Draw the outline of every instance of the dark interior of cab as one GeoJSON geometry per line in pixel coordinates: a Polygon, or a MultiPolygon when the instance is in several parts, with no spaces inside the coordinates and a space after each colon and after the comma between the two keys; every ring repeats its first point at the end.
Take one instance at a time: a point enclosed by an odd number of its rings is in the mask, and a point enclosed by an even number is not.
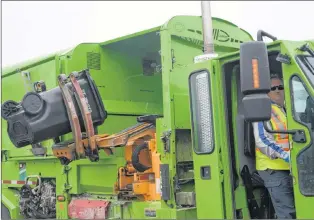
{"type": "MultiPolygon", "coordinates": [[[[227,101],[226,106],[230,106],[227,112],[228,116],[229,126],[231,157],[232,157],[233,176],[234,190],[239,186],[240,179],[245,188],[247,196],[248,206],[250,212],[251,218],[266,219],[275,219],[275,214],[274,209],[268,192],[264,185],[263,181],[258,174],[255,167],[255,143],[252,125],[244,120],[244,111],[242,102],[243,94],[241,93],[240,82],[240,73],[239,60],[225,64],[223,68],[224,73],[226,98],[227,101]],[[239,166],[239,171],[236,167],[236,160],[238,160],[239,166]],[[236,144],[238,148],[237,152],[235,148],[236,144]]],[[[269,55],[269,59],[270,73],[279,75],[279,77],[282,77],[282,67],[280,62],[276,60],[279,52],[271,52],[269,55]]],[[[237,209],[237,217],[241,217],[241,211],[237,209]]]]}

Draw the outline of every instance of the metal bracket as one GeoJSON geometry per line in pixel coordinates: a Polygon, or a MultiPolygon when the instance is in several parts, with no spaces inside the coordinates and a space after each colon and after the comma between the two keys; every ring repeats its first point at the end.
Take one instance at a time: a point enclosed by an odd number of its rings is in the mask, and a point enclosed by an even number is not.
{"type": "Polygon", "coordinates": [[[156,73],[162,73],[162,69],[163,69],[162,65],[156,65],[155,69],[156,73]]]}
{"type": "Polygon", "coordinates": [[[28,180],[32,178],[37,178],[37,185],[36,187],[32,189],[32,193],[36,195],[39,194],[39,191],[41,187],[42,181],[40,175],[30,175],[26,177],[25,180],[25,184],[28,185],[28,180]]]}
{"type": "Polygon", "coordinates": [[[98,161],[99,159],[98,150],[96,144],[95,137],[95,133],[92,119],[91,115],[91,111],[88,105],[87,97],[84,95],[86,95],[81,88],[76,78],[78,77],[78,73],[76,72],[72,72],[69,77],[73,87],[75,98],[78,104],[80,110],[82,114],[82,116],[84,123],[88,140],[90,151],[89,159],[92,161],[98,161]]]}
{"type": "Polygon", "coordinates": [[[42,156],[46,155],[47,151],[48,150],[44,147],[43,147],[41,143],[36,143],[38,144],[33,144],[32,147],[31,152],[32,150],[32,153],[36,156],[42,156]]]}
{"type": "Polygon", "coordinates": [[[163,132],[163,137],[162,135],[161,139],[164,145],[164,152],[165,152],[169,153],[170,151],[170,140],[171,130],[163,132]]]}
{"type": "Polygon", "coordinates": [[[179,184],[179,180],[177,175],[176,174],[173,178],[173,181],[175,192],[179,192],[181,189],[180,185],[179,184]]]}
{"type": "Polygon", "coordinates": [[[314,52],[310,47],[309,43],[307,43],[303,45],[299,48],[298,49],[304,52],[306,51],[312,56],[314,56],[314,52]]]}
{"type": "Polygon", "coordinates": [[[66,183],[64,185],[64,192],[66,192],[72,189],[72,186],[70,184],[66,183]]]}
{"type": "Polygon", "coordinates": [[[80,124],[73,100],[68,87],[66,86],[67,80],[67,76],[66,78],[65,74],[62,74],[58,76],[58,83],[61,90],[64,101],[67,111],[68,116],[69,118],[73,136],[75,142],[76,152],[79,157],[85,157],[84,153],[85,154],[82,142],[82,136],[80,124]]]}
{"type": "Polygon", "coordinates": [[[304,143],[306,142],[306,138],[304,130],[271,130],[267,124],[266,122],[263,122],[264,127],[266,131],[270,133],[285,134],[289,134],[293,135],[292,138],[294,142],[300,143],[304,143]]]}
{"type": "Polygon", "coordinates": [[[66,165],[64,166],[63,167],[63,174],[66,175],[65,180],[63,192],[67,193],[71,188],[72,190],[72,187],[69,183],[68,175],[69,171],[73,168],[71,167],[66,165]]]}
{"type": "Polygon", "coordinates": [[[171,49],[171,56],[172,66],[172,70],[174,68],[174,64],[176,61],[176,59],[174,53],[174,49],[171,49]]]}
{"type": "Polygon", "coordinates": [[[47,90],[46,85],[44,81],[40,80],[41,81],[38,81],[33,84],[34,86],[34,91],[38,93],[45,92],[47,90]]]}
{"type": "Polygon", "coordinates": [[[1,163],[3,160],[3,162],[8,160],[8,151],[6,150],[1,150],[1,163]]]}
{"type": "Polygon", "coordinates": [[[26,92],[33,91],[34,91],[33,85],[31,81],[30,72],[26,71],[22,71],[18,69],[17,71],[20,72],[23,80],[24,86],[26,92]]]}
{"type": "Polygon", "coordinates": [[[295,134],[294,134],[292,138],[294,142],[301,143],[306,143],[306,139],[305,132],[302,130],[297,130],[295,134]]]}
{"type": "Polygon", "coordinates": [[[65,165],[63,168],[63,173],[66,174],[72,169],[72,167],[65,165]]]}

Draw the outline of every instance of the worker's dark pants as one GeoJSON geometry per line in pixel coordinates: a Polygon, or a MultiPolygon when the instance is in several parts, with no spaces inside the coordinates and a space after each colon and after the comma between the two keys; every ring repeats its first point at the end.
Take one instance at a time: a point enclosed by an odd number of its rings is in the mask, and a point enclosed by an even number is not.
{"type": "Polygon", "coordinates": [[[272,200],[276,214],[278,219],[284,219],[286,218],[291,219],[295,219],[296,214],[294,201],[293,188],[292,178],[290,175],[290,171],[278,170],[272,170],[268,169],[264,171],[258,171],[259,174],[264,181],[265,187],[267,188],[272,200]]]}

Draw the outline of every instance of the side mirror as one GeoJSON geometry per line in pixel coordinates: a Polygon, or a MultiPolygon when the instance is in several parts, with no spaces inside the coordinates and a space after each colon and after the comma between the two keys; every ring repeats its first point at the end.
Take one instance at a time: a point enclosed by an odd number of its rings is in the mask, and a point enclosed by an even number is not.
{"type": "Polygon", "coordinates": [[[244,95],[243,101],[244,109],[244,116],[246,121],[251,122],[262,121],[266,121],[270,120],[271,116],[271,101],[267,94],[270,90],[270,72],[269,68],[267,48],[264,42],[249,42],[241,44],[240,49],[240,71],[241,91],[244,95]]]}

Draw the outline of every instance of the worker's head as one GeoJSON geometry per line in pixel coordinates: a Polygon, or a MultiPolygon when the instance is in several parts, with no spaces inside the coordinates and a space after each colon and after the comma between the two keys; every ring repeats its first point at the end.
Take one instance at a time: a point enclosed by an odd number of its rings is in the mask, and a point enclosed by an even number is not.
{"type": "Polygon", "coordinates": [[[275,74],[271,75],[271,89],[268,95],[271,99],[272,101],[281,106],[284,106],[284,89],[283,82],[279,76],[275,74]]]}

